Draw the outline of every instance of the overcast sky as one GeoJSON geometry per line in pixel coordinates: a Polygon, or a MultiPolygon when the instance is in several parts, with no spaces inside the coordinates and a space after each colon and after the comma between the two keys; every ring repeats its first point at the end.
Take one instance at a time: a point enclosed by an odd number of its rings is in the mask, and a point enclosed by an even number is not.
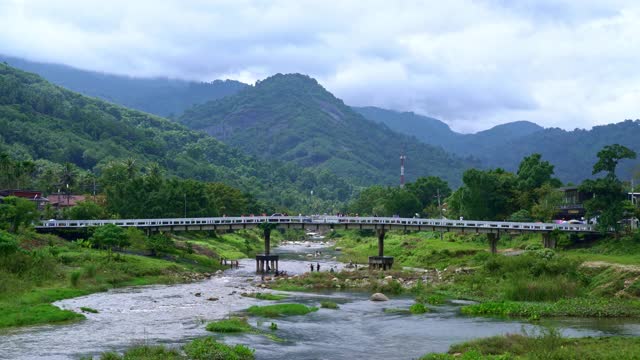
{"type": "Polygon", "coordinates": [[[251,83],[276,73],[301,72],[316,78],[323,86],[350,105],[368,105],[415,112],[443,119],[456,131],[471,132],[514,120],[530,120],[546,127],[583,128],[640,117],[640,1],[548,0],[344,1],[271,1],[249,0],[210,1],[172,0],[0,0],[0,53],[40,61],[61,63],[85,69],[136,76],[161,76],[207,81],[227,77],[251,83]]]}

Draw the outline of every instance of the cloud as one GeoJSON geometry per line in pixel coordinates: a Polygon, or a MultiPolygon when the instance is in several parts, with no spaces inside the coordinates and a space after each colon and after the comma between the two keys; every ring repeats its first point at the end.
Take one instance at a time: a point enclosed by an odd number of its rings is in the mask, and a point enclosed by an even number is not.
{"type": "Polygon", "coordinates": [[[488,0],[408,1],[292,1],[226,0],[215,1],[145,0],[82,1],[10,0],[0,3],[0,19],[5,30],[0,33],[0,53],[41,61],[58,62],[85,69],[143,77],[160,76],[198,80],[229,78],[252,82],[275,73],[302,72],[312,76],[348,104],[380,106],[404,111],[409,110],[443,119],[459,131],[477,131],[503,122],[526,119],[547,126],[556,126],[571,129],[639,117],[640,76],[636,68],[640,47],[640,6],[633,1],[488,0]]]}

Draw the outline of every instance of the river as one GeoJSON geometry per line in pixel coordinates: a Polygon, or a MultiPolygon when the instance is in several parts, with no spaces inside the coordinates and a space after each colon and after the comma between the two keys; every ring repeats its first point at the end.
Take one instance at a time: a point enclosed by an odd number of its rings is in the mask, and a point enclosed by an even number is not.
{"type": "MultiPolygon", "coordinates": [[[[255,276],[255,260],[241,260],[239,269],[228,270],[223,274],[198,283],[122,288],[54,303],[59,307],[79,311],[80,306],[100,310],[97,314],[85,314],[87,319],[73,324],[37,326],[0,332],[0,359],[75,359],[85,356],[94,356],[105,351],[122,351],[130,346],[143,343],[177,346],[197,337],[213,335],[203,330],[207,321],[219,319],[255,304],[269,304],[273,302],[244,297],[239,294],[261,290],[253,285],[261,280],[255,276]]],[[[355,357],[373,359],[412,359],[433,351],[446,351],[451,344],[479,337],[518,332],[524,329],[535,331],[536,326],[522,321],[467,317],[459,315],[459,304],[453,303],[436,307],[434,312],[421,315],[410,315],[385,313],[384,308],[407,308],[414,302],[408,297],[392,297],[390,301],[380,303],[368,301],[369,293],[350,291],[328,291],[313,293],[290,293],[285,302],[298,302],[317,306],[321,300],[329,299],[339,304],[340,310],[321,309],[308,315],[260,321],[256,318],[249,319],[251,324],[267,331],[272,320],[279,326],[274,333],[286,341],[276,342],[261,335],[228,335],[220,338],[226,343],[242,343],[256,349],[256,359],[351,359],[355,357]]],[[[322,271],[335,267],[338,271],[343,265],[335,261],[335,252],[317,245],[292,244],[276,248],[273,252],[281,254],[280,269],[292,274],[308,271],[310,262],[320,263],[322,271]],[[317,251],[323,251],[319,257],[307,257],[317,251]]],[[[552,321],[566,336],[640,335],[640,324],[636,321],[585,319],[562,319],[552,321]]]]}

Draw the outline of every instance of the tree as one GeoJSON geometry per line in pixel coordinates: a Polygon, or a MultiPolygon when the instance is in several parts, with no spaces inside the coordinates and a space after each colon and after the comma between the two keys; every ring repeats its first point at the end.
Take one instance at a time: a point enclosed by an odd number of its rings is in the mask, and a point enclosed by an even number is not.
{"type": "Polygon", "coordinates": [[[417,213],[419,213],[422,209],[421,203],[413,193],[405,189],[395,188],[388,188],[384,203],[384,207],[387,213],[386,215],[397,215],[401,217],[412,217],[417,213]]]}
{"type": "Polygon", "coordinates": [[[3,199],[3,203],[0,203],[0,229],[5,229],[15,233],[21,226],[29,226],[34,220],[38,219],[39,215],[36,209],[36,204],[29,200],[13,196],[8,196],[3,199]]]}
{"type": "Polygon", "coordinates": [[[464,186],[460,189],[461,193],[457,195],[459,198],[459,212],[461,216],[476,220],[504,220],[511,214],[517,210],[515,202],[516,182],[516,176],[499,168],[493,170],[483,171],[475,169],[468,169],[463,175],[464,186]]]}
{"type": "Polygon", "coordinates": [[[606,177],[593,180],[589,179],[584,181],[578,189],[582,192],[591,193],[595,196],[584,203],[585,208],[589,217],[598,216],[598,225],[601,231],[607,231],[611,229],[617,233],[620,227],[619,221],[624,217],[626,196],[622,182],[615,175],[616,166],[620,160],[626,158],[633,159],[637,156],[635,152],[621,145],[616,144],[605,146],[597,155],[599,159],[593,167],[593,175],[603,171],[607,172],[606,177]]]}
{"type": "Polygon", "coordinates": [[[407,190],[415,195],[420,202],[422,209],[435,205],[441,204],[445,198],[451,194],[451,190],[447,182],[436,176],[431,176],[427,177],[420,177],[413,183],[409,183],[405,186],[407,190]]]}
{"type": "Polygon", "coordinates": [[[79,202],[76,206],[64,210],[64,217],[68,219],[77,220],[85,220],[104,219],[108,217],[105,209],[96,203],[89,200],[79,202]]]}
{"type": "Polygon", "coordinates": [[[17,242],[12,235],[4,231],[0,230],[0,257],[11,255],[18,251],[19,247],[17,242]]]}
{"type": "Polygon", "coordinates": [[[387,193],[387,189],[379,185],[375,185],[364,189],[360,193],[349,205],[349,212],[356,213],[362,215],[372,215],[381,216],[386,215],[386,211],[384,208],[384,203],[387,193]]]}
{"type": "Polygon", "coordinates": [[[174,247],[172,239],[166,234],[158,234],[146,238],[146,244],[147,248],[152,252],[152,256],[157,256],[159,253],[168,251],[174,247]]]}
{"type": "Polygon", "coordinates": [[[592,175],[604,171],[608,172],[607,176],[615,178],[615,170],[619,161],[623,159],[636,159],[636,153],[632,150],[624,146],[616,144],[606,146],[597,153],[598,161],[593,167],[592,175]]]}
{"type": "Polygon", "coordinates": [[[563,197],[562,193],[550,184],[545,184],[539,188],[534,190],[536,193],[535,197],[539,200],[532,206],[531,213],[533,219],[546,222],[551,220],[557,212],[558,206],[562,203],[563,197]]]}
{"type": "Polygon", "coordinates": [[[518,191],[519,189],[518,202],[521,209],[528,209],[539,200],[538,194],[535,190],[546,184],[550,184],[554,187],[558,187],[562,185],[559,180],[552,178],[554,171],[554,166],[547,161],[541,161],[541,154],[536,153],[524,158],[520,164],[517,173],[518,191]]]}
{"type": "Polygon", "coordinates": [[[101,248],[107,248],[109,252],[109,258],[111,258],[112,248],[123,248],[129,246],[130,244],[124,229],[113,224],[107,224],[96,228],[93,234],[88,240],[96,247],[101,248]]]}

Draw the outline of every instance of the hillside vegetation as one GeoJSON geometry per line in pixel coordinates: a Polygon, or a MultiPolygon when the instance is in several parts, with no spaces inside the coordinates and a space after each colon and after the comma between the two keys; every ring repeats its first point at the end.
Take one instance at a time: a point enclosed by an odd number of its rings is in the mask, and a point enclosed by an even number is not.
{"type": "Polygon", "coordinates": [[[163,78],[135,78],[82,70],[63,65],[34,62],[22,59],[0,55],[0,62],[4,61],[9,65],[25,71],[37,73],[48,81],[68,89],[88,96],[95,97],[130,108],[166,117],[180,114],[193,105],[235,94],[249,85],[240,82],[231,80],[217,80],[209,83],[163,78]]]}
{"type": "Polygon", "coordinates": [[[382,125],[373,124],[331,94],[310,77],[298,74],[277,74],[258,83],[232,96],[194,107],[181,117],[180,121],[194,129],[203,130],[224,142],[245,150],[254,155],[291,162],[304,167],[330,171],[359,185],[380,184],[397,184],[399,175],[399,157],[404,150],[407,156],[407,179],[412,180],[420,176],[437,175],[455,185],[459,184],[463,170],[478,164],[474,161],[453,156],[438,148],[426,145],[410,137],[401,135],[382,125]]]}
{"type": "Polygon", "coordinates": [[[56,163],[71,163],[99,174],[113,160],[131,159],[138,166],[156,162],[171,175],[197,180],[222,182],[281,206],[292,207],[304,201],[306,205],[332,209],[336,202],[345,200],[351,193],[350,186],[330,173],[305,170],[290,164],[280,164],[247,156],[203,133],[195,132],[162,118],[83,96],[48,83],[39,76],[21,71],[0,63],[0,151],[17,160],[46,160],[56,163]],[[314,189],[314,198],[310,200],[308,194],[314,189]]]}
{"type": "MultiPolygon", "coordinates": [[[[385,124],[395,131],[414,136],[424,143],[441,146],[445,150],[461,156],[472,155],[482,161],[484,167],[500,167],[510,171],[516,170],[521,159],[533,153],[539,153],[553,164],[557,170],[556,175],[564,182],[578,183],[585,179],[592,178],[591,165],[597,158],[597,153],[603,146],[614,143],[623,145],[637,152],[640,151],[640,120],[628,120],[619,123],[593,127],[591,130],[577,129],[570,131],[554,128],[545,129],[531,122],[519,121],[508,123],[474,134],[462,134],[452,131],[445,123],[440,120],[408,112],[399,112],[372,107],[353,108],[371,121],[385,124]]],[[[620,164],[620,178],[628,179],[640,170],[638,161],[625,161],[620,164]]]]}

